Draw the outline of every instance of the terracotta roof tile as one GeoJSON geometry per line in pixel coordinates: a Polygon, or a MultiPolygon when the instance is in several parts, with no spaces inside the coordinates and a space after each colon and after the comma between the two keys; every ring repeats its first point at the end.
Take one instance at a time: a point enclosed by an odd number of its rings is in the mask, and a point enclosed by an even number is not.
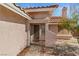
{"type": "Polygon", "coordinates": [[[57,16],[53,16],[55,17],[50,17],[49,23],[50,22],[55,22],[56,23],[61,22],[61,21],[63,17],[57,16]]]}
{"type": "Polygon", "coordinates": [[[32,9],[43,8],[58,8],[58,5],[49,5],[51,6],[47,6],[35,7],[23,8],[24,9],[32,9]]]}

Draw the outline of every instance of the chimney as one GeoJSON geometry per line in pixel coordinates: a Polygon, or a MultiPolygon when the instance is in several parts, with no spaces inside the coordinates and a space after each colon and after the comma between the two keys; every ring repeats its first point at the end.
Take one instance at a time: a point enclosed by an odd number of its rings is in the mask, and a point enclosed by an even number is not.
{"type": "Polygon", "coordinates": [[[62,17],[65,17],[66,19],[67,15],[67,8],[65,7],[63,7],[62,12],[62,17]]]}

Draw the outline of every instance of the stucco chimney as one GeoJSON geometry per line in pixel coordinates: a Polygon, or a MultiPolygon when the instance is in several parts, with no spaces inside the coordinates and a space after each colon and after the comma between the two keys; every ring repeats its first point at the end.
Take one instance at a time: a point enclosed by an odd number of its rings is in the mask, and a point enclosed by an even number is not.
{"type": "Polygon", "coordinates": [[[63,17],[67,17],[67,9],[68,8],[64,7],[62,9],[62,15],[63,17]]]}

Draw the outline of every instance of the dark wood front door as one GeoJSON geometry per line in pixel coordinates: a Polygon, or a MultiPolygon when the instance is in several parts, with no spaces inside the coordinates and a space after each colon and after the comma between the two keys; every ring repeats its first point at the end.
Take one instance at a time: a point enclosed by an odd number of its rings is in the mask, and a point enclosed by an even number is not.
{"type": "Polygon", "coordinates": [[[34,25],[34,41],[37,42],[39,41],[39,25],[37,24],[38,25],[34,25]]]}

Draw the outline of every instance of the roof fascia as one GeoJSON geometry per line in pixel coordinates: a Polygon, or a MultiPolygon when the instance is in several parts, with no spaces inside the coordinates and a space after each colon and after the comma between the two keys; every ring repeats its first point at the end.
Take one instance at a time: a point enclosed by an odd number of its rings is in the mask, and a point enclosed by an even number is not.
{"type": "Polygon", "coordinates": [[[1,4],[0,5],[1,5],[7,8],[20,15],[23,17],[27,18],[28,20],[32,20],[32,18],[22,11],[13,4],[11,3],[3,3],[1,4]]]}
{"type": "Polygon", "coordinates": [[[57,8],[39,8],[37,9],[25,9],[23,10],[27,13],[28,12],[37,12],[48,11],[52,11],[57,8]]]}

